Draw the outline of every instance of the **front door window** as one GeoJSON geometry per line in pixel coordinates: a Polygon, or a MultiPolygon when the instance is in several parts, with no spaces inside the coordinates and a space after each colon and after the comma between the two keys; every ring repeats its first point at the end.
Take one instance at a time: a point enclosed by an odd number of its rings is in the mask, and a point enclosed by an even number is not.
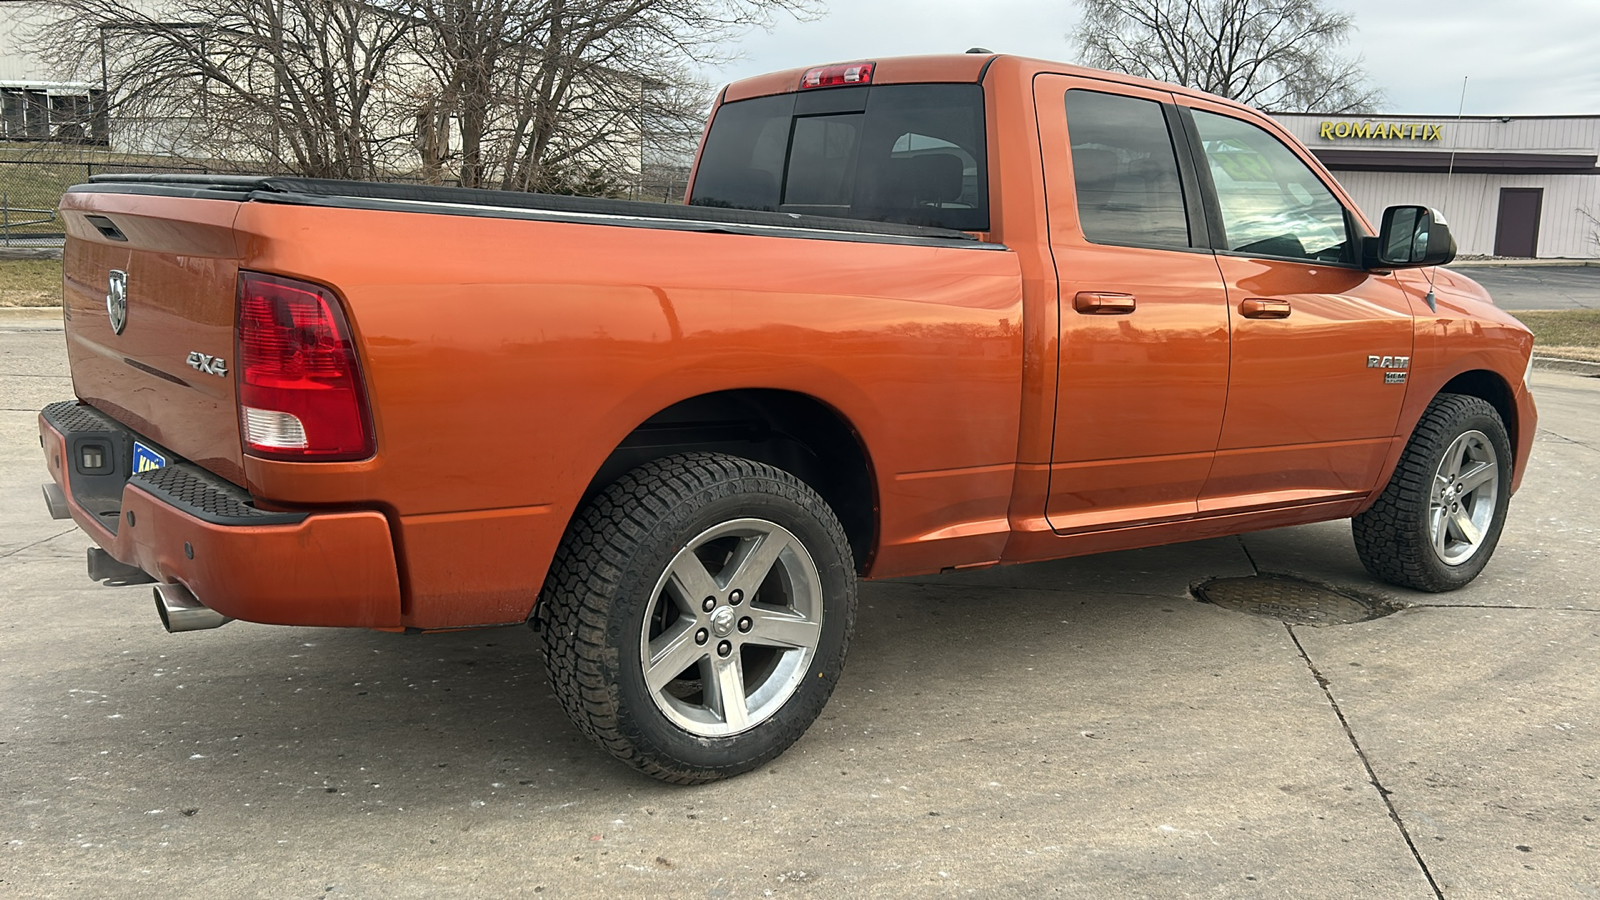
{"type": "Polygon", "coordinates": [[[1227,250],[1253,256],[1316,260],[1322,262],[1352,262],[1343,206],[1310,168],[1268,131],[1241,120],[1196,110],[1192,117],[1204,150],[1224,226],[1227,250]]]}

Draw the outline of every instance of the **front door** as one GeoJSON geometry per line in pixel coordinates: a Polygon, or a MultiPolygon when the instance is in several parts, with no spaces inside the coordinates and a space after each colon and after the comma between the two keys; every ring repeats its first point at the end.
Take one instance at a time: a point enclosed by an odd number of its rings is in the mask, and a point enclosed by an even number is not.
{"type": "Polygon", "coordinates": [[[1170,94],[1066,76],[1041,76],[1035,83],[1043,155],[1051,250],[1057,275],[1060,330],[1058,386],[1047,512],[1053,530],[1064,533],[1193,516],[1217,443],[1227,391],[1229,314],[1221,277],[1207,241],[1194,171],[1180,166],[1175,147],[1184,146],[1170,94]]]}
{"type": "Polygon", "coordinates": [[[1508,257],[1534,258],[1536,254],[1542,202],[1542,188],[1501,188],[1500,193],[1494,254],[1498,256],[1508,257]]]}
{"type": "Polygon", "coordinates": [[[1188,101],[1191,126],[1215,197],[1217,257],[1227,289],[1232,338],[1227,407],[1215,462],[1198,504],[1203,514],[1348,498],[1373,489],[1393,440],[1406,391],[1413,343],[1413,322],[1409,301],[1392,273],[1372,274],[1359,267],[1358,234],[1337,195],[1298,154],[1268,129],[1201,101],[1188,101]]]}

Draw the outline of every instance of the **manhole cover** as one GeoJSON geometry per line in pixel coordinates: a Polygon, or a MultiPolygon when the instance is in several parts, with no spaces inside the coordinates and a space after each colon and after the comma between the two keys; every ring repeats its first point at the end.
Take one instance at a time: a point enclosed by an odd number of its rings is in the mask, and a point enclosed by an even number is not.
{"type": "Polygon", "coordinates": [[[1200,600],[1231,610],[1275,618],[1290,624],[1318,626],[1356,623],[1385,616],[1402,609],[1399,604],[1283,575],[1256,575],[1258,576],[1217,578],[1196,585],[1192,591],[1200,600]]]}

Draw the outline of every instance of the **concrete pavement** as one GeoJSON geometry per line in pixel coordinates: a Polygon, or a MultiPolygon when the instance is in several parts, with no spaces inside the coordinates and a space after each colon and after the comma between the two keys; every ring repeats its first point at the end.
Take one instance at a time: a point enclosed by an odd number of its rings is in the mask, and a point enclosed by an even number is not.
{"type": "Polygon", "coordinates": [[[548,693],[533,633],[521,628],[424,637],[233,624],[216,631],[165,635],[146,588],[101,588],[83,577],[84,536],[45,516],[33,410],[69,393],[58,331],[0,332],[0,706],[0,897],[412,897],[499,896],[868,897],[940,896],[1381,897],[1600,897],[1600,601],[1596,595],[1600,524],[1590,505],[1600,474],[1600,380],[1537,373],[1542,422],[1530,471],[1495,559],[1476,583],[1455,595],[1418,595],[1373,583],[1356,562],[1345,522],[1081,559],[866,585],[847,674],[822,718],[796,747],[763,771],[693,789],[662,786],[616,764],[576,733],[548,693]],[[1413,605],[1391,617],[1350,626],[1295,627],[1194,602],[1187,588],[1207,576],[1294,572],[1413,605]]]}
{"type": "Polygon", "coordinates": [[[1510,310],[1586,309],[1600,308],[1600,266],[1482,265],[1459,268],[1455,270],[1483,284],[1500,307],[1510,310]]]}

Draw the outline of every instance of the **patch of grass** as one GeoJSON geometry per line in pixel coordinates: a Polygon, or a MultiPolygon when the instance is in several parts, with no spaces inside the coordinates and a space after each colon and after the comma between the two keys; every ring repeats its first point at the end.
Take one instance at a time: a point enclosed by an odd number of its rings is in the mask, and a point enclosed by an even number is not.
{"type": "Polygon", "coordinates": [[[1515,312],[1511,313],[1526,325],[1535,334],[1535,353],[1539,355],[1594,360],[1600,360],[1600,310],[1592,309],[1515,312]]]}
{"type": "Polygon", "coordinates": [[[0,307],[51,307],[61,305],[62,261],[55,259],[29,260],[0,260],[0,307]]]}

